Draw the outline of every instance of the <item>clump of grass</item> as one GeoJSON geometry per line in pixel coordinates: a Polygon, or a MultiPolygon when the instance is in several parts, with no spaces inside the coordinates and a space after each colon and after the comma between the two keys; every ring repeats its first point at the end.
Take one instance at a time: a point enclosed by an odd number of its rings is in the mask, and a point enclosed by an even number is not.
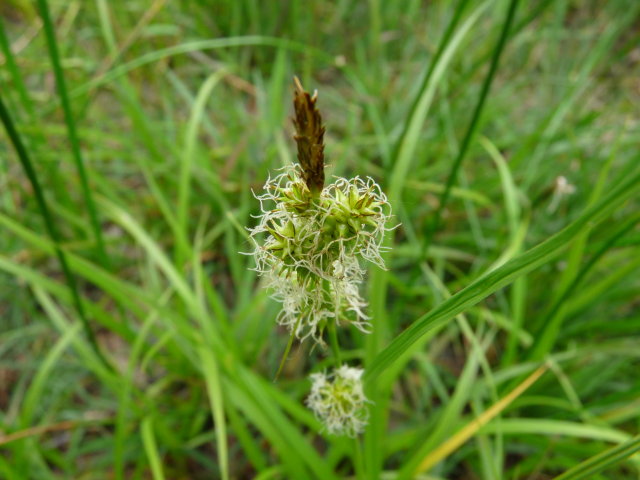
{"type": "Polygon", "coordinates": [[[0,196],[0,478],[352,478],[525,479],[630,478],[637,476],[638,356],[637,273],[640,266],[636,204],[639,189],[635,97],[638,1],[508,2],[315,2],[309,6],[271,2],[128,2],[126,10],[115,2],[38,2],[51,16],[44,24],[38,10],[18,1],[0,6],[0,91],[10,132],[0,131],[0,196]],[[266,270],[283,286],[294,277],[323,278],[291,299],[322,291],[316,304],[294,303],[290,317],[283,317],[283,303],[271,300],[252,258],[236,253],[256,249],[266,270]],[[314,115],[314,96],[299,91],[292,110],[288,85],[293,71],[321,90],[322,121],[314,115]],[[19,165],[18,137],[40,183],[39,189],[19,165]],[[42,197],[59,237],[49,235],[38,196],[42,197]],[[383,235],[389,203],[400,227],[383,235]],[[284,133],[299,110],[296,146],[284,133]],[[276,384],[272,378],[289,343],[292,350],[276,384]],[[557,194],[559,177],[574,187],[572,195],[557,194]],[[327,313],[317,320],[298,314],[310,308],[327,313]],[[264,198],[263,213],[251,191],[264,198]],[[253,236],[244,226],[265,227],[253,236]],[[264,225],[251,216],[272,216],[264,225]]]}

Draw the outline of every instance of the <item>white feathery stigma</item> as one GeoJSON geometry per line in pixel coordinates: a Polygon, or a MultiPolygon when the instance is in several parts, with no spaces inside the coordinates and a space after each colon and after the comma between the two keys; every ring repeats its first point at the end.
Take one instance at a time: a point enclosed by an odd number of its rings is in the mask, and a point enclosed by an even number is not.
{"type": "Polygon", "coordinates": [[[367,424],[368,414],[366,403],[370,403],[364,395],[361,377],[363,373],[362,369],[342,365],[331,374],[315,373],[310,376],[312,383],[311,391],[306,400],[306,404],[314,413],[316,417],[322,422],[328,433],[338,435],[345,435],[353,437],[363,432],[367,424]]]}
{"type": "Polygon", "coordinates": [[[278,323],[287,326],[300,340],[309,336],[321,343],[324,326],[331,320],[339,324],[347,322],[366,332],[370,329],[369,317],[365,313],[366,303],[358,291],[366,273],[360,261],[368,261],[384,269],[381,253],[384,233],[390,229],[385,226],[391,215],[387,198],[373,179],[357,177],[351,179],[339,178],[323,188],[319,195],[312,195],[302,178],[300,166],[292,165],[264,185],[264,193],[255,197],[260,201],[262,213],[256,226],[249,230],[256,249],[252,252],[256,262],[256,271],[265,278],[267,287],[273,290],[273,297],[282,302],[283,307],[277,319],[278,323]]]}

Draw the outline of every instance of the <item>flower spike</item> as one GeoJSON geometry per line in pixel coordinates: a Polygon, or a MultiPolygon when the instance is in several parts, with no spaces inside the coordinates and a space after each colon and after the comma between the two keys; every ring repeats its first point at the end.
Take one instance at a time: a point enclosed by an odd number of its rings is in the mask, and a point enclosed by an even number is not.
{"type": "Polygon", "coordinates": [[[332,184],[324,185],[323,128],[320,113],[316,107],[317,93],[310,97],[295,77],[296,90],[294,98],[296,136],[299,164],[288,166],[275,178],[269,178],[264,186],[264,193],[255,196],[260,201],[262,212],[257,225],[249,231],[254,243],[255,270],[266,279],[266,286],[272,290],[274,298],[282,302],[282,310],[277,318],[278,323],[289,328],[293,335],[301,339],[311,337],[322,345],[324,328],[331,322],[337,325],[351,324],[364,332],[370,331],[371,325],[365,311],[367,304],[360,294],[359,288],[364,279],[365,270],[361,263],[367,261],[385,268],[381,254],[383,234],[390,229],[385,226],[391,214],[387,198],[375,181],[369,177],[337,178],[332,184]]]}
{"type": "Polygon", "coordinates": [[[329,434],[342,435],[353,437],[363,432],[368,420],[368,411],[366,405],[368,401],[364,394],[362,380],[363,370],[343,365],[330,374],[320,373],[311,374],[310,378],[312,382],[311,392],[306,400],[306,404],[323,424],[329,434]]]}
{"type": "Polygon", "coordinates": [[[312,96],[304,90],[298,78],[294,76],[294,82],[296,89],[294,96],[294,103],[295,117],[293,121],[296,132],[294,138],[297,144],[298,153],[297,157],[302,169],[302,176],[309,190],[316,196],[322,190],[325,182],[324,165],[324,135],[325,131],[320,113],[316,106],[317,92],[312,96]]]}

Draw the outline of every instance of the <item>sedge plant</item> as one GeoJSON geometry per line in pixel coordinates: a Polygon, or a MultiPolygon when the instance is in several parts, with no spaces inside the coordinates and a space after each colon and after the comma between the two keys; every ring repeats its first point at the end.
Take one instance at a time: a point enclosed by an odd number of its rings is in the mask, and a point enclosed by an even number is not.
{"type": "Polygon", "coordinates": [[[216,2],[214,9],[205,2],[67,2],[11,0],[0,7],[0,86],[6,129],[0,126],[0,282],[0,479],[115,478],[319,479],[622,479],[638,477],[638,366],[639,172],[636,86],[639,2],[633,1],[329,2],[216,2]],[[293,160],[281,130],[291,103],[287,79],[294,70],[322,86],[320,99],[296,86],[294,111],[298,160],[293,160]],[[98,221],[93,221],[77,159],[81,159],[98,221]],[[273,376],[286,359],[286,371],[274,385],[273,376]],[[108,262],[101,259],[98,235],[103,237],[108,262]],[[389,233],[397,218],[404,228],[389,233]]]}
{"type": "Polygon", "coordinates": [[[269,178],[263,187],[264,193],[255,196],[263,208],[257,225],[249,231],[254,243],[255,270],[266,279],[265,285],[283,305],[276,322],[290,330],[291,339],[310,339],[325,347],[324,335],[328,329],[337,367],[331,374],[315,373],[310,376],[314,386],[306,403],[323,422],[329,432],[353,436],[362,432],[366,423],[366,403],[361,378],[364,370],[340,364],[340,355],[335,328],[351,324],[364,334],[374,327],[366,311],[367,303],[359,291],[366,272],[363,263],[370,263],[385,269],[381,254],[383,240],[391,214],[391,208],[379,185],[371,177],[337,178],[325,186],[324,137],[325,130],[317,104],[317,90],[312,96],[304,90],[298,79],[294,76],[295,90],[294,101],[297,156],[299,163],[287,166],[274,178],[269,178]]]}

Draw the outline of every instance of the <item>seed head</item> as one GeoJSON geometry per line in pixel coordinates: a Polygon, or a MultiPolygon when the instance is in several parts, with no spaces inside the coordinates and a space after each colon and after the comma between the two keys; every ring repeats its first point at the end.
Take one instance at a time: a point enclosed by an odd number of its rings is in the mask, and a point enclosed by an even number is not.
{"type": "Polygon", "coordinates": [[[360,262],[371,262],[384,269],[382,241],[391,212],[385,195],[373,179],[357,177],[350,179],[338,178],[331,184],[325,186],[323,142],[324,128],[319,111],[316,107],[317,93],[312,96],[305,92],[296,77],[294,99],[296,140],[299,163],[284,168],[279,175],[264,184],[264,193],[255,196],[260,201],[262,213],[257,226],[249,230],[254,244],[255,270],[266,279],[266,286],[272,289],[274,297],[282,302],[283,308],[276,321],[286,326],[299,338],[310,336],[322,344],[322,331],[329,320],[340,324],[347,321],[366,333],[371,326],[365,311],[366,303],[358,292],[366,271],[360,262]]]}
{"type": "Polygon", "coordinates": [[[322,331],[327,321],[333,318],[338,324],[349,322],[365,332],[369,330],[369,319],[364,311],[366,304],[359,292],[359,286],[363,282],[365,271],[359,262],[369,261],[384,269],[382,240],[391,211],[385,196],[373,179],[356,177],[349,180],[341,178],[322,189],[317,198],[312,198],[298,166],[291,166],[275,178],[268,180],[264,187],[265,193],[256,197],[262,204],[262,213],[257,226],[249,231],[255,245],[256,270],[266,278],[266,286],[274,290],[274,298],[283,302],[283,308],[278,317],[278,322],[289,327],[300,338],[311,336],[322,343],[322,331]]]}
{"type": "Polygon", "coordinates": [[[363,373],[362,369],[354,368],[343,365],[330,374],[316,373],[310,376],[312,383],[311,392],[306,401],[307,406],[313,411],[315,415],[324,425],[328,433],[353,437],[363,432],[368,420],[368,411],[366,405],[368,401],[365,397],[361,378],[363,373]]]}

